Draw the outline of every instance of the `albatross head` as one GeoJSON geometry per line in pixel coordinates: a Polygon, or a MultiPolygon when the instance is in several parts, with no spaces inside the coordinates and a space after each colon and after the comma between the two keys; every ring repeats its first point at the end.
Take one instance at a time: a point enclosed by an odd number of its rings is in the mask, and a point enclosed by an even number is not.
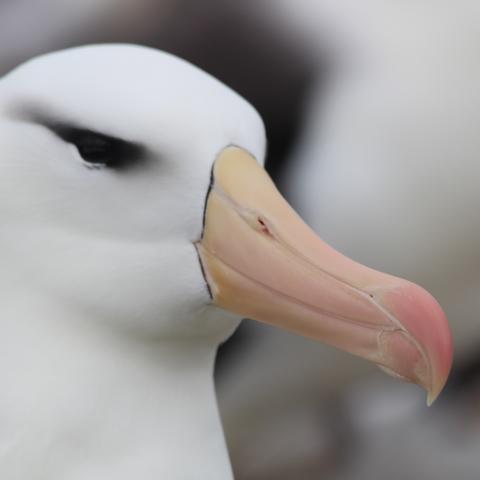
{"type": "Polygon", "coordinates": [[[17,69],[0,81],[0,196],[2,281],[32,295],[38,295],[85,313],[86,317],[132,334],[153,337],[224,339],[235,327],[238,316],[247,316],[318,339],[376,363],[390,373],[426,387],[431,402],[442,389],[450,369],[452,350],[449,328],[442,310],[428,293],[412,283],[361,266],[328,247],[302,221],[280,195],[262,167],[265,150],[264,124],[251,106],[231,90],[193,66],[170,55],[150,49],[121,45],[86,47],[40,57],[17,69]],[[225,310],[235,315],[225,319],[225,310]]]}

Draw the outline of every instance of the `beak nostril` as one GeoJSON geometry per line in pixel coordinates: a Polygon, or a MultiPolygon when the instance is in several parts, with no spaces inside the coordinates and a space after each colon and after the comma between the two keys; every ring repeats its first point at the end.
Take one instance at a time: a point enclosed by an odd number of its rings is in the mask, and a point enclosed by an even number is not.
{"type": "Polygon", "coordinates": [[[252,211],[249,209],[241,209],[237,212],[251,228],[257,232],[265,235],[271,238],[271,239],[275,239],[275,235],[269,225],[269,221],[259,214],[259,212],[252,211]]]}
{"type": "Polygon", "coordinates": [[[260,227],[260,231],[265,234],[271,237],[273,237],[273,236],[270,230],[265,221],[260,217],[258,217],[257,220],[260,227]]]}

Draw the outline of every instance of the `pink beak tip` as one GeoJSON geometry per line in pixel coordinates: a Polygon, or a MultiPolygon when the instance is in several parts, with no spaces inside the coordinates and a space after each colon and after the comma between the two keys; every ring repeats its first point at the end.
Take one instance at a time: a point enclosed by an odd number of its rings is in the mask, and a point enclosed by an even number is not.
{"type": "Polygon", "coordinates": [[[423,362],[412,359],[413,380],[428,391],[427,405],[431,405],[441,392],[447,381],[453,361],[453,344],[451,332],[446,315],[434,297],[420,286],[403,280],[401,285],[390,290],[384,292],[382,302],[395,317],[404,329],[406,334],[420,351],[423,362]]]}

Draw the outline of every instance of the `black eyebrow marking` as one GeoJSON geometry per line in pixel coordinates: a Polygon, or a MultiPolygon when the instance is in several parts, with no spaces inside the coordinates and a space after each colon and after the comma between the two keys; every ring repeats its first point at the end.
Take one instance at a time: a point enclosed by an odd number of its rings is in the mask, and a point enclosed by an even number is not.
{"type": "Polygon", "coordinates": [[[17,105],[10,109],[10,115],[17,120],[42,126],[66,142],[75,146],[84,160],[86,165],[94,168],[105,167],[118,171],[128,170],[142,166],[150,160],[153,156],[149,149],[140,143],[120,138],[109,134],[85,127],[70,119],[62,119],[59,115],[48,111],[45,107],[36,105],[32,101],[32,105],[26,104],[17,105]],[[83,157],[81,150],[88,154],[89,160],[83,157]]]}
{"type": "Polygon", "coordinates": [[[146,148],[138,143],[130,141],[88,129],[61,122],[42,121],[37,123],[39,123],[47,128],[64,141],[75,146],[86,163],[95,166],[103,166],[117,170],[125,170],[137,166],[145,161],[148,157],[146,148]]]}

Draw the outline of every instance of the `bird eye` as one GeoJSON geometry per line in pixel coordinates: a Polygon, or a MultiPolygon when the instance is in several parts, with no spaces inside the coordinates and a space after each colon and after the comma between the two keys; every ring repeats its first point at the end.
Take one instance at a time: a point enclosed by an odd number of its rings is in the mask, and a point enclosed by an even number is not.
{"type": "Polygon", "coordinates": [[[135,143],[85,129],[62,125],[49,126],[52,131],[66,142],[74,145],[84,162],[93,167],[106,167],[114,169],[123,169],[134,165],[144,158],[145,154],[144,148],[135,143]]]}
{"type": "Polygon", "coordinates": [[[115,152],[116,148],[114,143],[105,138],[105,137],[89,133],[87,133],[78,136],[72,143],[74,144],[83,160],[95,166],[113,166],[115,162],[115,152]]]}

